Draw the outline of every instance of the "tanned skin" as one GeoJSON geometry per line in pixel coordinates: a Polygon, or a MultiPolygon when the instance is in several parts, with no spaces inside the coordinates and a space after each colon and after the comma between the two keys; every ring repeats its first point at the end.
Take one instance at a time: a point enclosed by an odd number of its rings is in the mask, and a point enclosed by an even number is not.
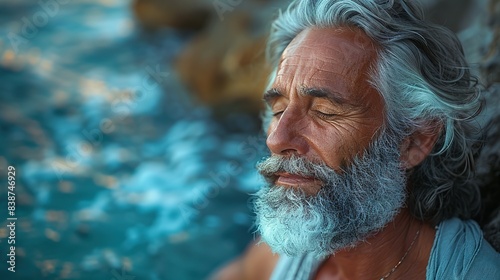
{"type": "MultiPolygon", "coordinates": [[[[378,46],[362,31],[355,28],[340,27],[322,29],[316,28],[306,29],[296,36],[283,53],[272,90],[265,98],[274,115],[269,127],[266,144],[273,155],[295,154],[313,160],[320,160],[336,171],[340,171],[353,157],[362,153],[377,134],[384,122],[384,102],[382,96],[368,83],[368,74],[377,56],[378,46]]],[[[341,250],[328,258],[321,264],[314,278],[318,280],[368,280],[379,279],[393,269],[407,251],[408,255],[401,264],[387,279],[424,279],[427,265],[435,236],[434,227],[413,217],[407,208],[403,208],[389,224],[352,248],[341,250]],[[412,249],[407,250],[415,239],[412,249]]],[[[278,260],[266,244],[252,244],[244,255],[219,272],[213,279],[224,280],[260,280],[269,279],[278,260]]],[[[409,170],[421,163],[429,154],[437,139],[438,131],[417,132],[405,139],[400,147],[402,167],[409,170]]],[[[286,187],[303,188],[307,193],[315,194],[322,185],[317,180],[284,173],[279,174],[275,184],[286,187]]],[[[412,186],[406,186],[409,191],[412,186]]]]}

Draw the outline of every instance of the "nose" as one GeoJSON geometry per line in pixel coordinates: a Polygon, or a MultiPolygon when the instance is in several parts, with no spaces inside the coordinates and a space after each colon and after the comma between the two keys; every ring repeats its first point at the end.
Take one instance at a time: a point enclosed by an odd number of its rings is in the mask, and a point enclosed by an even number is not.
{"type": "Polygon", "coordinates": [[[294,113],[290,107],[284,111],[279,119],[275,117],[276,119],[272,121],[269,127],[266,143],[272,154],[285,155],[295,154],[298,155],[305,155],[308,151],[308,146],[307,139],[305,136],[307,125],[305,119],[296,112],[294,113]]]}

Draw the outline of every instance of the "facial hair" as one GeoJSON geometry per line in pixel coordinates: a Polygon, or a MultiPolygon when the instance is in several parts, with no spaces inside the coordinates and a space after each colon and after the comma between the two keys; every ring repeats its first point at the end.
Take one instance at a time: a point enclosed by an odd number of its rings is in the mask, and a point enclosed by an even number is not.
{"type": "Polygon", "coordinates": [[[404,204],[406,197],[406,178],[404,170],[401,168],[397,137],[392,136],[384,131],[360,157],[356,157],[341,172],[337,172],[323,163],[313,162],[303,157],[273,155],[256,166],[269,184],[256,193],[255,208],[257,216],[256,224],[262,240],[270,246],[274,252],[291,256],[296,256],[308,253],[319,259],[335,253],[342,249],[354,247],[360,242],[380,230],[395,217],[404,204]],[[324,183],[316,194],[306,194],[301,187],[285,187],[273,185],[277,178],[278,171],[317,179],[324,183]]]}

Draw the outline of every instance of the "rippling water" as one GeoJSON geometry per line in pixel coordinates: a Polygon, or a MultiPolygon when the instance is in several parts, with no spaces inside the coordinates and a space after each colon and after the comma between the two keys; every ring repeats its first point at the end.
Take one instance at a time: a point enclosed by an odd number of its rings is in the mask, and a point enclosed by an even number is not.
{"type": "MultiPolygon", "coordinates": [[[[131,275],[139,279],[202,279],[216,266],[239,253],[252,237],[252,218],[248,193],[257,189],[262,182],[254,170],[254,165],[265,152],[256,121],[249,116],[234,114],[224,119],[213,119],[211,110],[195,104],[192,97],[177,80],[170,62],[189,40],[191,35],[167,29],[149,33],[140,30],[134,21],[127,1],[110,0],[60,1],[46,1],[55,4],[44,8],[36,1],[0,1],[0,127],[1,131],[0,170],[4,173],[9,164],[17,169],[17,214],[16,273],[7,272],[5,264],[0,269],[0,279],[119,279],[120,275],[131,275]]],[[[0,235],[4,241],[8,231],[1,229],[0,235]]],[[[6,244],[0,243],[4,253],[6,244]]],[[[2,264],[7,260],[2,253],[2,264]]]]}

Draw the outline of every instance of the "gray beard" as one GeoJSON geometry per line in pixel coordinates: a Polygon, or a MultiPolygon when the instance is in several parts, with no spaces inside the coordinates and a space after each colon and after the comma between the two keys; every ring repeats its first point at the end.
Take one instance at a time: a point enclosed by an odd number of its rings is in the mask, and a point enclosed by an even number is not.
{"type": "Polygon", "coordinates": [[[355,247],[357,243],[364,240],[372,234],[380,230],[395,217],[404,204],[406,197],[406,175],[400,164],[400,156],[397,137],[392,137],[385,132],[374,141],[369,149],[364,152],[362,157],[355,157],[349,166],[339,173],[322,163],[314,163],[304,158],[295,156],[272,156],[258,164],[257,168],[269,184],[258,191],[255,206],[257,217],[256,224],[263,241],[269,245],[274,252],[291,256],[296,256],[308,253],[319,259],[324,258],[343,249],[355,247]],[[323,182],[323,185],[316,195],[308,195],[300,188],[275,186],[276,172],[286,172],[307,177],[313,177],[323,182]]]}

